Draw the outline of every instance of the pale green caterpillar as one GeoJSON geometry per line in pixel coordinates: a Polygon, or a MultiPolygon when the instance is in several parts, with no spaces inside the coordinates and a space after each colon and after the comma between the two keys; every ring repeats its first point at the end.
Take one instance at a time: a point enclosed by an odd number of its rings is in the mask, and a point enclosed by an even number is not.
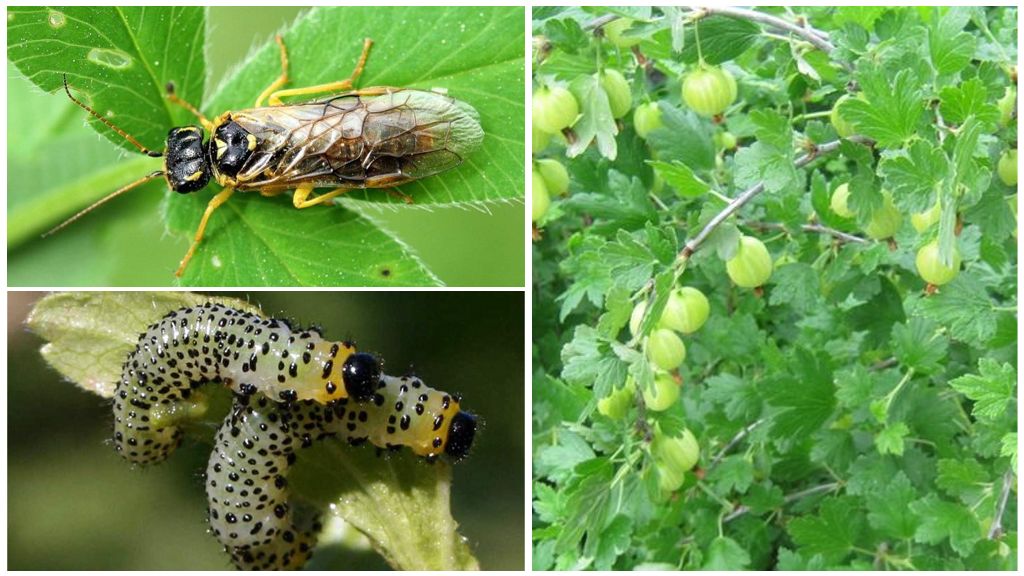
{"type": "Polygon", "coordinates": [[[444,453],[457,460],[467,454],[476,431],[475,417],[460,410],[460,398],[427,387],[416,376],[394,377],[381,374],[379,361],[370,354],[356,352],[353,343],[325,341],[317,330],[294,330],[286,321],[267,319],[220,304],[211,303],[173,311],[148,328],[125,363],[114,397],[114,447],[125,458],[139,464],[161,462],[179,445],[183,434],[175,424],[195,387],[218,380],[236,393],[233,409],[218,431],[207,471],[210,527],[240,568],[299,568],[309,559],[316,538],[311,530],[296,528],[289,509],[286,475],[298,449],[326,436],[337,436],[355,444],[367,442],[385,450],[407,446],[415,453],[432,460],[444,453]]]}

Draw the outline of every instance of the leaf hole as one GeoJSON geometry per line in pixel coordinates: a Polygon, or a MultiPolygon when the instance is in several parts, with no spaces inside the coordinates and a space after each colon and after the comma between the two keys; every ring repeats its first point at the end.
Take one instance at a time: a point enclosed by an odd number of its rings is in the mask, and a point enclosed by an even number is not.
{"type": "Polygon", "coordinates": [[[88,60],[100,65],[115,69],[124,69],[130,67],[133,60],[128,54],[120,50],[94,48],[89,51],[87,56],[88,60]]]}

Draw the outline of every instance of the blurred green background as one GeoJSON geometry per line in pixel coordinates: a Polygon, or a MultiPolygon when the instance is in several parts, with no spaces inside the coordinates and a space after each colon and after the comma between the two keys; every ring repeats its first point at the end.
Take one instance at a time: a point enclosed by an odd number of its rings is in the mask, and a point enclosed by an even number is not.
{"type": "MultiPolygon", "coordinates": [[[[25,329],[24,320],[40,293],[10,292],[8,298],[8,570],[231,569],[231,564],[214,537],[206,533],[206,500],[201,475],[210,452],[213,427],[201,438],[190,437],[164,464],[145,468],[133,467],[118,457],[108,442],[112,427],[110,403],[65,381],[43,361],[38,351],[43,342],[25,329]]],[[[379,353],[394,373],[411,364],[430,387],[464,394],[463,406],[483,421],[470,457],[453,467],[452,512],[483,569],[523,570],[524,566],[525,501],[524,430],[524,295],[520,292],[277,292],[223,295],[250,299],[267,315],[290,318],[303,325],[320,324],[326,338],[355,340],[362,349],[379,353]]],[[[371,551],[355,551],[337,546],[320,547],[307,569],[387,569],[386,564],[371,551]]],[[[299,451],[297,466],[302,467],[303,455],[299,451]]]]}
{"type": "MultiPolygon", "coordinates": [[[[8,286],[170,286],[173,272],[189,244],[186,238],[165,235],[161,204],[165,199],[166,184],[158,179],[120,198],[52,237],[35,239],[8,251],[8,286]],[[114,253],[122,257],[99,262],[90,255],[114,253]]],[[[385,229],[407,244],[444,283],[455,286],[523,286],[525,281],[523,204],[492,204],[486,212],[463,207],[420,209],[385,209],[368,213],[385,229]]],[[[8,211],[33,200],[41,188],[72,182],[91,167],[112,165],[130,158],[84,125],[85,112],[72,105],[64,94],[45,94],[33,86],[12,66],[8,65],[8,211]]],[[[245,57],[251,47],[263,44],[304,9],[299,7],[210,7],[207,58],[209,92],[226,72],[245,57]]],[[[126,183],[146,173],[144,169],[125,177],[126,183]]],[[[338,30],[359,40],[359,30],[338,30]]]]}

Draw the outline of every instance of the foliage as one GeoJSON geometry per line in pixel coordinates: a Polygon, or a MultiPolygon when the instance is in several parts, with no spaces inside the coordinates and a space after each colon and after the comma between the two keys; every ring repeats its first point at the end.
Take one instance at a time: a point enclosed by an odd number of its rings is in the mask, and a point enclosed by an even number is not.
{"type": "MultiPolygon", "coordinates": [[[[521,123],[508,121],[522,116],[522,33],[520,8],[471,9],[453,8],[326,8],[307,11],[281,34],[289,49],[291,86],[308,86],[338,80],[352,70],[366,36],[377,41],[359,86],[381,85],[445,90],[480,112],[485,144],[456,170],[402,187],[419,209],[456,206],[481,209],[522,199],[521,161],[523,134],[521,123]]],[[[206,12],[201,8],[13,8],[8,11],[9,60],[38,87],[48,92],[61,91],[64,72],[79,96],[150,148],[161,150],[169,127],[194,122],[188,113],[165,99],[164,85],[173,81],[177,93],[212,117],[226,110],[247,108],[280,71],[278,46],[270,40],[255,50],[212,91],[205,64],[206,12]]],[[[255,194],[238,195],[212,219],[198,257],[181,281],[188,285],[437,285],[440,281],[406,245],[371,219],[374,206],[402,204],[395,197],[379,191],[355,191],[340,208],[296,211],[287,198],[267,199],[255,194]]],[[[15,214],[22,223],[8,242],[17,246],[125,183],[122,173],[106,171],[109,160],[85,168],[78,181],[40,191],[15,214]]],[[[167,191],[164,221],[171,234],[191,238],[216,185],[208,190],[183,197],[167,191]]],[[[136,154],[135,148],[93,119],[89,124],[121,148],[136,154]]]]}
{"type": "Polygon", "coordinates": [[[568,194],[553,199],[534,230],[533,541],[534,569],[1016,569],[1017,312],[1016,190],[994,176],[999,157],[1017,141],[1016,122],[1004,122],[997,104],[1016,82],[1017,11],[1013,8],[862,7],[770,9],[668,8],[547,8],[534,11],[535,86],[567,85],[579,101],[580,117],[534,157],[562,161],[571,176],[568,194]],[[682,286],[700,289],[710,302],[710,316],[699,330],[685,335],[685,362],[669,375],[682,384],[679,399],[663,412],[645,404],[666,379],[648,360],[649,335],[663,332],[670,293],[682,286]],[[692,71],[714,65],[735,77],[739,96],[719,115],[700,117],[681,99],[681,82],[692,71]],[[606,99],[591,79],[600,69],[616,69],[629,80],[634,108],[656,101],[661,121],[634,129],[632,115],[611,122],[606,99]],[[676,473],[657,457],[655,437],[691,431],[699,444],[699,462],[676,490],[676,473]],[[762,241],[770,255],[750,288],[738,287],[725,271],[746,236],[762,241]],[[931,286],[918,276],[914,256],[935,242],[935,264],[960,270],[948,284],[931,286]],[[601,27],[622,17],[632,20],[606,41],[601,27]],[[830,208],[832,193],[843,185],[843,215],[830,208]],[[909,218],[940,205],[938,219],[916,218],[909,218]],[[842,139],[828,117],[842,117],[842,139]]]}
{"type": "MultiPolygon", "coordinates": [[[[443,460],[428,466],[408,452],[381,458],[371,449],[353,449],[327,441],[301,457],[311,463],[289,480],[300,497],[346,522],[364,535],[393,568],[427,570],[479,569],[478,563],[450,512],[451,466],[443,460]]],[[[175,309],[213,300],[257,314],[261,311],[248,302],[230,298],[211,298],[186,292],[128,293],[105,292],[101,293],[56,293],[37,302],[27,321],[28,327],[48,341],[41,351],[47,362],[75,384],[106,399],[112,398],[124,358],[135,347],[140,330],[175,309]]],[[[204,388],[204,393],[195,395],[199,408],[188,429],[210,430],[219,424],[211,407],[228,395],[204,388]]]]}

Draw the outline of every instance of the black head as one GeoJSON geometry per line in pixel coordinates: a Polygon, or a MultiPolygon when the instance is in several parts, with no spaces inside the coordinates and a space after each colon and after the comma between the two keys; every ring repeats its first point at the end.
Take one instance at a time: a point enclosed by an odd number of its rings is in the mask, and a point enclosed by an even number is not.
{"type": "Polygon", "coordinates": [[[366,353],[356,353],[349,356],[345,361],[342,368],[342,375],[347,395],[357,401],[366,401],[372,398],[379,386],[381,378],[380,362],[373,355],[366,353]]]}
{"type": "Polygon", "coordinates": [[[186,126],[172,129],[168,134],[166,142],[165,163],[166,178],[171,189],[179,193],[189,193],[197,191],[205,187],[210,180],[211,174],[203,144],[204,131],[198,126],[186,126]]]}
{"type": "Polygon", "coordinates": [[[219,172],[231,177],[235,177],[252,154],[256,147],[256,138],[236,122],[230,120],[217,127],[210,144],[210,155],[219,172]]]}
{"type": "Polygon", "coordinates": [[[465,457],[468,453],[472,445],[474,439],[476,427],[476,417],[469,413],[460,410],[451,420],[449,427],[447,444],[445,449],[445,453],[455,460],[459,460],[465,457]]]}

